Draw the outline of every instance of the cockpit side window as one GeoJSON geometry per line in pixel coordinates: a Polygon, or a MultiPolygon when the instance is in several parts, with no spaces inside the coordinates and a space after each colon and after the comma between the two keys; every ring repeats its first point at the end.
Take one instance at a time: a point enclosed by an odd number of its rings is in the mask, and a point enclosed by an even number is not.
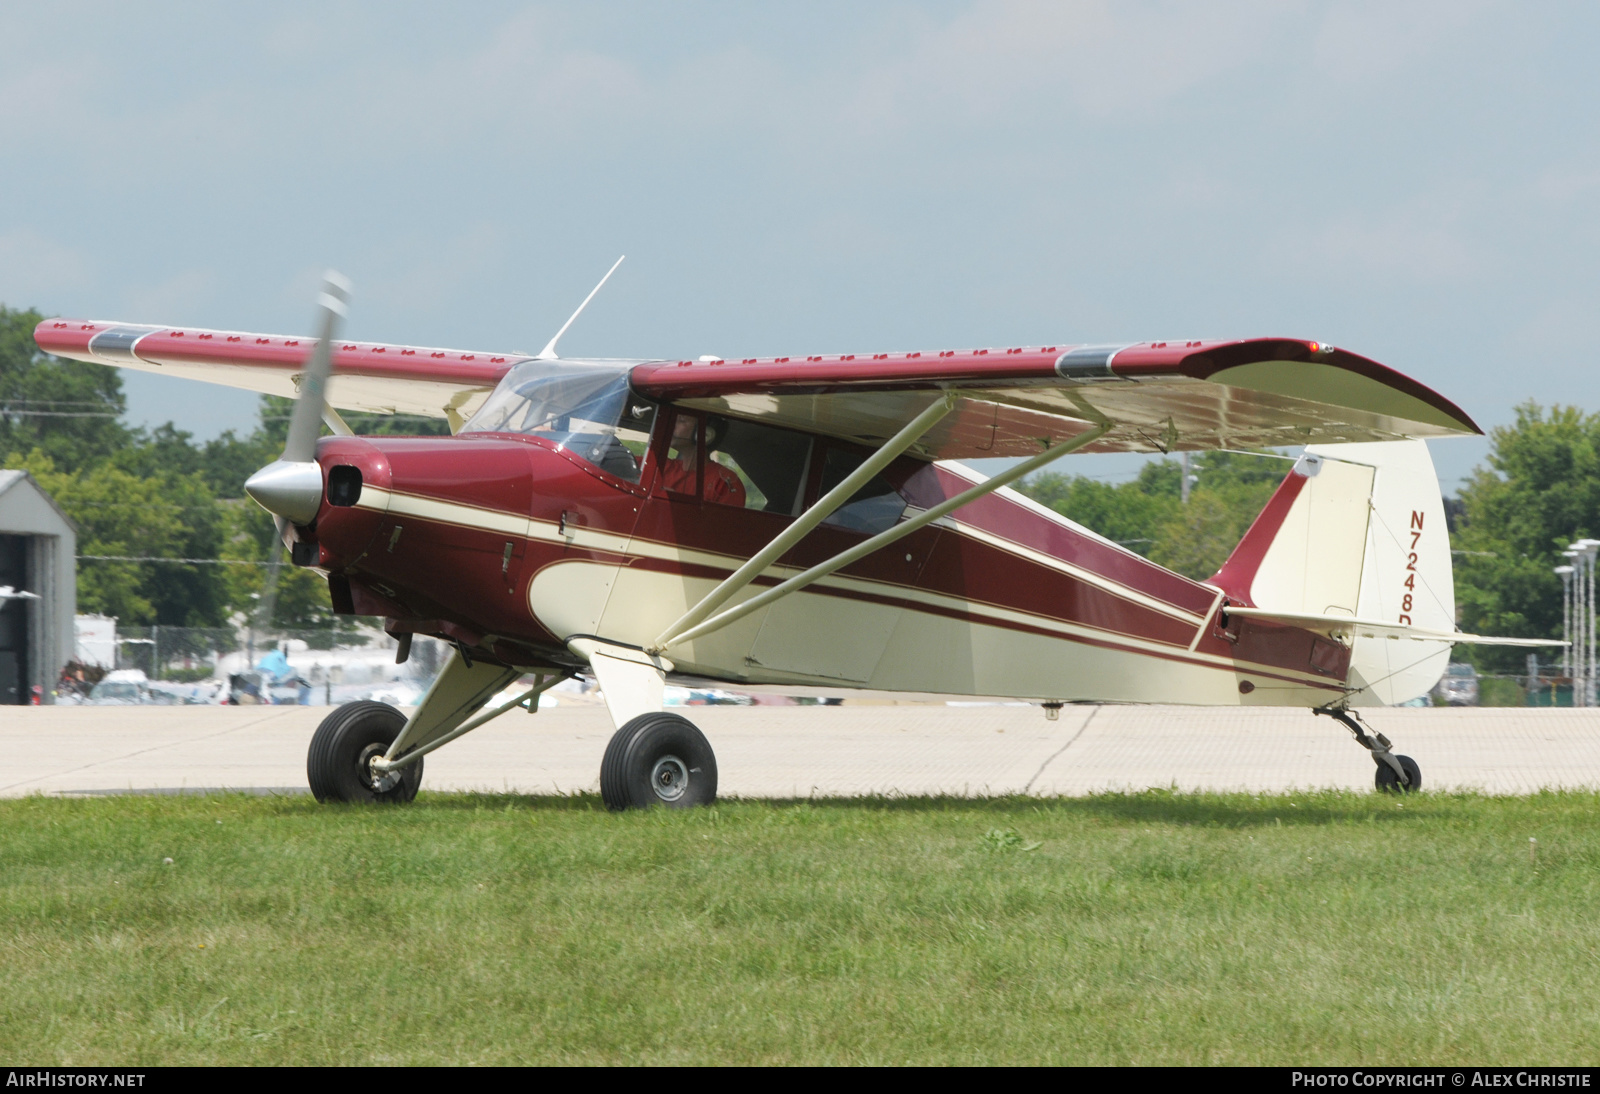
{"type": "Polygon", "coordinates": [[[658,448],[658,470],[655,489],[692,498],[700,496],[700,438],[701,422],[699,416],[688,412],[668,408],[661,418],[663,435],[658,448]]]}
{"type": "Polygon", "coordinates": [[[657,489],[722,505],[793,516],[798,513],[808,475],[812,440],[808,436],[716,414],[672,408],[662,411],[657,489]]]}
{"type": "MultiPolygon", "coordinates": [[[[719,440],[714,439],[711,459],[737,474],[745,487],[744,507],[789,516],[798,514],[809,467],[812,437],[744,420],[720,419],[725,435],[719,440]]],[[[713,425],[719,420],[713,415],[713,425]]]]}
{"type": "Polygon", "coordinates": [[[541,438],[623,480],[638,482],[655,414],[655,405],[634,395],[628,386],[628,368],[622,364],[534,360],[521,363],[508,372],[484,404],[462,428],[461,433],[488,432],[521,434],[541,438]]]}

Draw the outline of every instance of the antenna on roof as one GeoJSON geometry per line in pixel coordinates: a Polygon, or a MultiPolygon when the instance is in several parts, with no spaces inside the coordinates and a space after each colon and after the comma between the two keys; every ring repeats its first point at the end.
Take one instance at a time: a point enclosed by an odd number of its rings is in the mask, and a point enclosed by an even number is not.
{"type": "Polygon", "coordinates": [[[537,360],[555,360],[559,358],[556,349],[558,341],[599,291],[625,258],[625,255],[620,257],[570,317],[536,356],[537,360]]]}

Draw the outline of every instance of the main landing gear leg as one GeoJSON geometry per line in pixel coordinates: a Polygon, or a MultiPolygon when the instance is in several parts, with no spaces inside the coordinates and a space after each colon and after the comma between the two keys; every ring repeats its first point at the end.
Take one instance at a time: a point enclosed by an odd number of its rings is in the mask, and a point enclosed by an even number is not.
{"type": "Polygon", "coordinates": [[[1376,765],[1375,785],[1378,790],[1389,792],[1409,792],[1419,790],[1422,784],[1419,765],[1409,756],[1393,754],[1390,741],[1381,733],[1368,733],[1358,716],[1347,708],[1335,707],[1314,707],[1314,713],[1329,716],[1342,724],[1351,731],[1358,743],[1369,750],[1376,765]]]}

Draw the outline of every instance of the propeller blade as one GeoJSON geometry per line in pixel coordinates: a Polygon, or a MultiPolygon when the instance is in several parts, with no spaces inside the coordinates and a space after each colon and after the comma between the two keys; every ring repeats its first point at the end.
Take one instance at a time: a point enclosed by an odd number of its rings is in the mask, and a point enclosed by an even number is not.
{"type": "Polygon", "coordinates": [[[326,406],[326,389],[331,372],[334,343],[341,319],[346,315],[351,286],[347,279],[335,271],[328,270],[318,302],[322,311],[320,335],[300,381],[297,399],[291,417],[285,448],[280,460],[290,462],[306,462],[314,458],[317,439],[320,435],[326,406]]]}
{"type": "Polygon", "coordinates": [[[279,535],[274,540],[269,552],[268,567],[264,576],[263,588],[257,607],[256,629],[265,630],[272,630],[284,547],[282,535],[286,523],[282,517],[277,518],[279,535]]]}
{"type": "Polygon", "coordinates": [[[287,520],[305,524],[314,519],[321,502],[323,487],[321,471],[313,458],[324,421],[331,417],[342,422],[326,402],[326,388],[331,375],[334,346],[341,318],[346,315],[351,283],[336,271],[327,271],[318,302],[321,311],[320,334],[298,383],[298,393],[291,415],[283,456],[251,476],[244,485],[246,494],[277,517],[279,540],[283,537],[287,520]]]}
{"type": "Polygon", "coordinates": [[[332,358],[340,321],[346,316],[351,284],[342,274],[328,270],[318,300],[321,316],[319,337],[300,379],[283,454],[278,460],[252,475],[245,485],[246,493],[274,515],[276,533],[269,554],[269,561],[257,613],[257,627],[271,629],[289,521],[305,523],[315,518],[322,496],[321,470],[314,461],[316,446],[323,424],[329,417],[342,425],[342,420],[326,403],[326,391],[332,368],[332,358]]]}

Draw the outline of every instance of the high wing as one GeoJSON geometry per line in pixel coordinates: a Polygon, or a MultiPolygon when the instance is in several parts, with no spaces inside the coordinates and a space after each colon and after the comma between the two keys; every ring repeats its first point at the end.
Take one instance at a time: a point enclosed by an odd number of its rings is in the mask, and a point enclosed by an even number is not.
{"type": "Polygon", "coordinates": [[[1118,346],[1055,346],[966,351],[644,364],[633,369],[633,385],[640,393],[709,411],[812,430],[876,446],[949,389],[962,396],[958,408],[930,430],[913,449],[933,458],[1027,457],[1107,420],[1115,424],[1105,435],[1079,449],[1086,452],[1156,452],[1345,441],[1379,441],[1482,433],[1463,410],[1418,382],[1370,360],[1317,342],[1274,338],[1239,341],[1157,342],[1118,346]]]}
{"type": "Polygon", "coordinates": [[[1441,641],[1454,643],[1533,647],[1565,646],[1570,643],[1559,640],[1486,636],[1418,627],[1386,621],[1327,614],[1285,612],[1268,609],[1230,607],[1226,609],[1227,616],[1282,624],[1337,639],[1372,638],[1399,640],[1441,641]]]}
{"type": "MultiPolygon", "coordinates": [[[[949,391],[960,397],[954,410],[925,433],[910,449],[926,458],[1026,457],[1111,422],[1110,429],[1080,450],[1094,452],[1153,452],[1481,434],[1467,414],[1434,391],[1374,361],[1316,342],[1273,338],[1238,341],[1153,342],[1113,346],[1055,346],[706,361],[623,362],[640,394],[708,411],[828,434],[876,448],[949,391]]],[[[56,355],[293,397],[310,354],[312,338],[60,319],[39,323],[34,335],[41,349],[56,355]]],[[[525,355],[342,341],[335,349],[329,404],[340,409],[445,417],[457,428],[525,355]]]]}
{"type": "MultiPolygon", "coordinates": [[[[41,322],[34,335],[41,350],[58,356],[203,381],[290,398],[295,397],[315,339],[307,337],[61,319],[41,322]]],[[[450,419],[454,427],[476,410],[509,368],[529,357],[519,354],[504,354],[345,341],[335,347],[328,402],[341,410],[417,414],[450,419]]]]}

